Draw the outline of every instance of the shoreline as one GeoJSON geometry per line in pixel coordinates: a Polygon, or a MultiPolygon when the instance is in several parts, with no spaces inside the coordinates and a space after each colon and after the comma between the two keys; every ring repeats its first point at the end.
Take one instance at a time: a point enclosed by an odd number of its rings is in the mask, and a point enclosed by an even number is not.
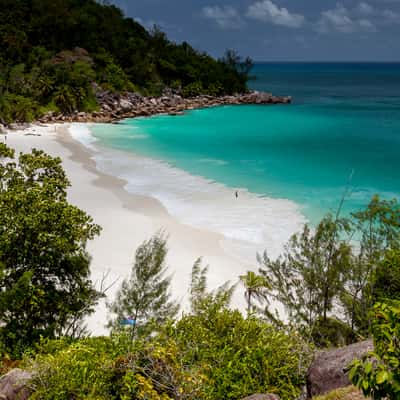
{"type": "MultiPolygon", "coordinates": [[[[264,195],[251,192],[245,187],[233,187],[198,174],[193,174],[170,164],[164,160],[141,155],[131,150],[115,149],[110,146],[104,145],[92,134],[91,128],[97,125],[76,123],[72,127],[72,136],[91,151],[97,148],[92,158],[96,160],[96,169],[118,177],[125,182],[124,190],[134,195],[145,196],[158,200],[167,213],[175,218],[182,224],[221,235],[220,246],[227,252],[234,255],[245,263],[251,265],[256,264],[256,254],[262,253],[267,249],[270,256],[277,257],[281,254],[283,247],[293,233],[298,232],[307,221],[297,204],[289,199],[265,197],[264,195]],[[240,192],[240,202],[235,197],[235,192],[240,192]]],[[[105,129],[119,129],[112,126],[104,125],[105,129]]]]}
{"type": "Polygon", "coordinates": [[[289,104],[292,102],[291,96],[275,96],[270,93],[254,91],[247,93],[228,96],[215,96],[201,95],[189,98],[185,98],[178,94],[169,93],[159,97],[148,97],[135,93],[128,92],[121,94],[113,93],[96,88],[95,93],[97,101],[99,105],[99,110],[91,112],[74,112],[68,115],[60,113],[49,112],[38,119],[36,122],[40,123],[63,122],[79,122],[88,123],[92,122],[103,123],[116,123],[126,118],[146,117],[165,114],[176,116],[183,115],[186,111],[228,105],[266,105],[289,104]]]}
{"type": "MultiPolygon", "coordinates": [[[[86,211],[103,229],[99,237],[88,244],[87,249],[92,258],[91,268],[92,280],[98,284],[104,275],[108,273],[107,283],[118,281],[107,293],[108,301],[113,298],[122,280],[129,276],[136,248],[143,242],[159,231],[164,231],[168,236],[168,245],[169,251],[167,259],[168,273],[172,275],[171,288],[172,297],[182,305],[181,311],[188,310],[188,294],[191,269],[197,258],[203,257],[203,265],[209,265],[208,281],[210,290],[216,288],[227,281],[238,282],[239,277],[256,263],[245,262],[223,248],[221,244],[224,239],[223,235],[196,227],[188,226],[169,214],[165,207],[158,200],[151,197],[132,194],[124,189],[125,181],[119,178],[99,171],[90,151],[72,137],[69,125],[60,125],[40,126],[36,125],[24,131],[14,131],[8,135],[7,144],[18,152],[29,152],[33,147],[42,149],[53,156],[59,156],[63,161],[63,166],[71,183],[68,193],[68,198],[71,203],[86,211]]],[[[106,334],[107,312],[103,299],[96,308],[96,312],[86,320],[91,334],[97,335],[106,334]]],[[[236,289],[231,306],[244,310],[245,304],[242,287],[236,289]]]]}

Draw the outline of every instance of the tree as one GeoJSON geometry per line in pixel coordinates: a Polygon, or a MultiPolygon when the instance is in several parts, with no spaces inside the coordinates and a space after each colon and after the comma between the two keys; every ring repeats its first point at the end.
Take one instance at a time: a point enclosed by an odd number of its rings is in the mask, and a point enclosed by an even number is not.
{"type": "Polygon", "coordinates": [[[109,311],[117,317],[111,319],[108,325],[117,330],[120,326],[122,321],[128,318],[134,321],[132,335],[139,333],[147,333],[151,323],[157,323],[158,325],[175,316],[179,308],[178,305],[170,300],[169,288],[171,277],[164,277],[167,270],[165,264],[165,260],[167,252],[166,238],[160,232],[149,240],[140,245],[135,254],[135,259],[129,279],[123,281],[114,301],[108,305],[109,311]]]}
{"type": "Polygon", "coordinates": [[[245,288],[245,296],[247,304],[247,312],[248,318],[255,307],[252,303],[252,299],[259,301],[268,301],[268,294],[267,290],[271,288],[268,281],[265,276],[259,275],[252,271],[248,271],[245,275],[241,275],[240,279],[245,288]]]}
{"type": "Polygon", "coordinates": [[[62,334],[79,318],[92,312],[100,294],[93,286],[89,278],[90,272],[89,268],[90,258],[85,249],[87,241],[93,239],[101,230],[85,212],[67,202],[67,190],[69,183],[61,164],[61,159],[53,158],[41,151],[35,150],[28,154],[20,154],[18,161],[14,161],[14,152],[3,144],[0,148],[0,156],[5,157],[0,164],[0,340],[10,352],[17,355],[39,340],[40,336],[47,337],[55,337],[62,334]]]}
{"type": "Polygon", "coordinates": [[[350,373],[350,379],[354,385],[360,388],[366,396],[370,396],[376,400],[386,399],[389,400],[397,400],[400,396],[400,302],[397,301],[390,304],[381,303],[377,303],[374,308],[374,316],[372,330],[374,341],[374,351],[366,356],[364,360],[356,360],[353,364],[350,373]]]}
{"type": "MultiPolygon", "coordinates": [[[[198,90],[202,94],[230,94],[248,91],[246,85],[252,64],[250,59],[242,59],[233,52],[228,52],[224,63],[196,50],[186,43],[174,44],[157,26],[150,32],[131,18],[126,18],[121,10],[114,6],[92,0],[79,1],[73,0],[45,0],[29,2],[29,7],[25,1],[2,0],[0,10],[0,42],[2,46],[0,57],[0,120],[10,122],[15,120],[7,105],[1,104],[12,102],[15,96],[22,96],[37,107],[22,116],[31,118],[31,113],[36,118],[43,112],[56,106],[64,113],[78,111],[94,111],[97,105],[91,83],[96,82],[105,90],[114,90],[119,92],[140,90],[143,94],[158,95],[167,87],[179,80],[182,88],[189,86],[188,91],[194,93],[198,90]]],[[[20,98],[17,104],[23,104],[20,98]]]]}
{"type": "Polygon", "coordinates": [[[396,300],[400,301],[400,250],[391,250],[387,251],[384,259],[379,264],[375,272],[373,279],[373,284],[374,288],[373,299],[374,302],[383,302],[389,300],[396,300]]]}
{"type": "MultiPolygon", "coordinates": [[[[351,220],[353,232],[353,236],[358,243],[355,249],[357,253],[353,258],[348,272],[347,281],[341,300],[344,307],[349,317],[352,328],[362,335],[369,335],[371,326],[370,312],[374,304],[387,290],[388,279],[384,278],[392,274],[396,275],[396,267],[398,271],[398,259],[395,251],[400,249],[400,208],[397,200],[381,200],[378,196],[374,196],[365,210],[352,214],[351,220]]],[[[389,298],[393,296],[387,293],[389,298]]]]}
{"type": "Polygon", "coordinates": [[[360,253],[368,260],[370,264],[376,264],[384,255],[384,250],[400,248],[400,206],[396,199],[388,200],[381,200],[378,195],[373,196],[365,210],[352,214],[355,229],[360,232],[361,236],[360,243],[360,253]]]}
{"type": "Polygon", "coordinates": [[[235,285],[230,285],[229,280],[215,290],[211,291],[207,291],[207,278],[208,266],[201,268],[201,258],[196,260],[196,261],[192,269],[190,291],[190,296],[191,312],[195,315],[208,315],[212,310],[216,311],[228,307],[231,301],[232,296],[235,289],[235,285]]]}
{"type": "Polygon", "coordinates": [[[345,272],[350,262],[351,248],[346,242],[341,239],[341,234],[349,228],[346,222],[328,215],[318,225],[313,232],[307,224],[303,229],[302,234],[294,234],[286,246],[283,256],[274,261],[269,258],[266,252],[259,260],[263,267],[260,271],[262,275],[266,277],[271,286],[270,295],[284,305],[290,320],[311,331],[317,320],[327,321],[328,313],[333,309],[333,302],[340,292],[345,280],[345,272]]]}

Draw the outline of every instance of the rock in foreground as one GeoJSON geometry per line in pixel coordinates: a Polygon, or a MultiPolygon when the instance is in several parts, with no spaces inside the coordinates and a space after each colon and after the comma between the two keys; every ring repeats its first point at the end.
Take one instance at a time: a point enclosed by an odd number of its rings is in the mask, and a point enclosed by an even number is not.
{"type": "Polygon", "coordinates": [[[348,376],[348,368],[350,364],[354,359],[361,358],[366,354],[373,350],[373,344],[371,340],[368,340],[333,350],[320,352],[316,357],[309,369],[307,375],[307,386],[308,396],[311,397],[327,393],[335,389],[346,387],[351,385],[348,376]]]}
{"type": "Polygon", "coordinates": [[[244,398],[241,400],[280,400],[280,397],[274,394],[254,394],[252,395],[244,398]]]}
{"type": "Polygon", "coordinates": [[[19,369],[13,369],[8,373],[0,378],[0,400],[25,400],[29,398],[31,391],[28,385],[29,382],[32,378],[32,374],[26,371],[19,369]]]}

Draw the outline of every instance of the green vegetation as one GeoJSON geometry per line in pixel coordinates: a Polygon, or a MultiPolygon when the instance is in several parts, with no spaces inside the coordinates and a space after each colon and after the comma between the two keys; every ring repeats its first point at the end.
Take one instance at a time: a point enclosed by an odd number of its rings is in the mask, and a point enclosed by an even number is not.
{"type": "Polygon", "coordinates": [[[374,340],[374,351],[363,361],[358,360],[353,363],[353,367],[350,373],[350,378],[353,383],[362,390],[365,395],[369,395],[376,400],[386,399],[391,400],[399,399],[400,395],[400,302],[397,301],[390,304],[385,304],[377,303],[374,308],[375,317],[373,321],[372,331],[374,340]]]}
{"type": "MultiPolygon", "coordinates": [[[[287,245],[284,254],[276,260],[271,260],[266,252],[259,260],[262,266],[260,272],[266,279],[270,286],[267,297],[277,300],[283,304],[289,316],[290,323],[295,325],[306,335],[310,335],[316,345],[323,346],[347,344],[369,335],[372,322],[371,311],[375,302],[399,298],[400,266],[399,252],[400,244],[400,211],[398,202],[382,200],[375,196],[364,211],[352,214],[350,218],[341,218],[328,215],[313,229],[306,225],[301,233],[293,236],[287,245]]],[[[279,322],[269,308],[268,303],[264,313],[270,320],[279,322]]]]}
{"type": "Polygon", "coordinates": [[[310,349],[297,333],[280,331],[269,324],[252,317],[246,319],[236,310],[228,309],[231,288],[227,284],[214,292],[206,291],[205,271],[197,262],[193,269],[191,290],[193,294],[192,311],[177,320],[158,325],[157,333],[150,336],[137,336],[133,342],[129,333],[120,332],[108,338],[92,338],[75,341],[58,340],[40,344],[40,351],[25,362],[37,373],[33,383],[35,388],[34,399],[161,399],[165,400],[174,399],[237,399],[255,392],[269,392],[279,394],[283,400],[293,399],[300,394],[306,371],[312,356],[310,349]]]}
{"type": "Polygon", "coordinates": [[[36,149],[29,154],[21,154],[16,162],[13,158],[13,151],[2,144],[0,148],[0,159],[7,156],[0,163],[0,347],[16,357],[37,342],[41,336],[52,337],[63,335],[78,336],[81,332],[81,318],[90,313],[100,294],[93,286],[89,278],[89,257],[85,250],[86,242],[99,233],[100,228],[92,222],[91,218],[78,208],[68,204],[66,190],[69,185],[59,158],[53,158],[36,149]]]}
{"type": "Polygon", "coordinates": [[[261,302],[264,301],[268,301],[268,294],[267,289],[272,289],[268,281],[264,276],[258,275],[254,271],[249,271],[244,275],[240,276],[240,280],[245,288],[245,295],[247,306],[247,314],[249,317],[253,311],[254,313],[257,309],[256,305],[253,304],[253,301],[261,302]]]}
{"type": "Polygon", "coordinates": [[[134,323],[132,330],[132,336],[136,333],[142,334],[151,332],[151,325],[159,325],[174,317],[177,313],[179,306],[170,300],[170,294],[168,293],[170,282],[170,278],[164,278],[166,272],[165,259],[167,252],[167,247],[166,240],[160,232],[149,240],[143,243],[136,251],[135,260],[129,280],[124,280],[114,302],[109,305],[109,310],[117,317],[110,322],[110,326],[115,330],[121,329],[121,322],[130,317],[134,323]]]}
{"type": "MultiPolygon", "coordinates": [[[[38,150],[14,158],[14,151],[0,143],[0,372],[19,364],[36,372],[33,382],[33,399],[127,399],[148,400],[197,399],[202,400],[237,399],[256,392],[277,394],[284,400],[298,398],[305,381],[305,374],[313,355],[314,348],[349,343],[372,334],[376,350],[363,360],[354,362],[350,375],[352,382],[373,399],[398,399],[400,394],[400,212],[398,203],[374,197],[366,209],[345,219],[328,215],[313,229],[307,226],[289,241],[282,256],[272,261],[266,253],[259,259],[261,266],[259,274],[252,271],[238,277],[247,303],[247,316],[229,306],[236,285],[228,282],[211,292],[207,287],[207,269],[198,258],[192,269],[190,289],[190,310],[177,317],[178,306],[171,300],[166,265],[167,245],[165,236],[160,232],[137,249],[130,277],[122,283],[115,300],[109,305],[111,333],[109,337],[86,338],[82,319],[91,312],[103,293],[95,289],[89,278],[89,258],[84,246],[101,230],[90,217],[67,201],[68,180],[58,158],[53,158],[38,150]],[[274,300],[280,300],[290,318],[286,321],[271,309],[274,300]],[[135,320],[135,324],[125,326],[120,322],[128,318],[135,320]]],[[[351,388],[330,393],[321,399],[345,399],[357,394],[351,388]]]]}
{"type": "Polygon", "coordinates": [[[314,397],[313,400],[364,400],[366,399],[359,390],[354,387],[350,386],[349,387],[335,390],[326,395],[314,397]]]}
{"type": "Polygon", "coordinates": [[[318,320],[326,321],[328,316],[333,307],[333,302],[335,297],[344,284],[344,274],[350,262],[350,246],[340,239],[341,229],[347,229],[347,224],[340,220],[334,220],[331,216],[327,216],[319,223],[314,232],[307,224],[301,234],[295,234],[290,240],[283,256],[274,261],[270,260],[266,252],[259,259],[264,268],[260,271],[270,283],[276,299],[282,303],[288,312],[290,321],[310,331],[318,320]]]}
{"type": "Polygon", "coordinates": [[[375,302],[380,300],[382,296],[390,299],[395,294],[387,292],[386,284],[381,275],[390,274],[395,281],[399,282],[399,275],[393,276],[399,273],[399,259],[393,256],[389,262],[391,252],[400,249],[400,208],[397,200],[386,201],[374,196],[365,210],[352,214],[353,237],[359,237],[358,247],[354,253],[351,267],[348,273],[346,290],[341,299],[350,323],[353,329],[358,331],[362,335],[368,335],[371,330],[371,311],[375,302]]]}
{"type": "Polygon", "coordinates": [[[67,113],[77,110],[92,111],[97,107],[94,90],[94,82],[104,89],[115,92],[138,91],[146,95],[159,95],[165,87],[181,90],[183,95],[190,96],[201,94],[220,95],[246,91],[246,84],[252,64],[249,59],[243,60],[232,51],[228,51],[222,59],[217,61],[206,54],[194,50],[188,43],[176,44],[168,40],[164,33],[156,28],[149,32],[131,18],[126,18],[120,9],[105,2],[101,4],[93,0],[3,0],[0,9],[0,40],[2,47],[0,58],[0,122],[7,123],[14,121],[30,121],[46,111],[60,111],[67,113]]]}

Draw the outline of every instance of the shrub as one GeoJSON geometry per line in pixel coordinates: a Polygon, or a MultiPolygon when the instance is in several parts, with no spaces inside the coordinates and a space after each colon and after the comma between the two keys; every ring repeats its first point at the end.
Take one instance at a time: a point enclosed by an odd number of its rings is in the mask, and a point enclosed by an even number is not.
{"type": "Polygon", "coordinates": [[[335,318],[327,318],[325,321],[321,318],[316,321],[316,322],[311,332],[312,339],[314,344],[319,347],[328,347],[332,346],[335,347],[342,346],[350,344],[354,342],[354,333],[350,326],[343,322],[335,318]]]}
{"type": "Polygon", "coordinates": [[[360,391],[356,388],[352,386],[335,390],[327,394],[322,396],[314,397],[313,400],[365,400],[365,398],[360,391]]]}
{"type": "Polygon", "coordinates": [[[39,353],[30,365],[36,374],[32,384],[35,391],[30,399],[50,400],[85,399],[105,400],[112,398],[112,356],[112,342],[104,337],[73,342],[69,345],[64,340],[48,342],[45,346],[48,354],[39,353]]]}
{"type": "Polygon", "coordinates": [[[192,83],[191,83],[184,87],[182,91],[182,95],[185,97],[194,97],[198,96],[203,93],[204,93],[204,90],[201,82],[197,81],[192,83]]]}
{"type": "Polygon", "coordinates": [[[237,399],[256,392],[265,393],[277,393],[283,400],[296,398],[301,392],[301,388],[305,381],[305,374],[310,361],[310,350],[296,333],[286,333],[255,318],[245,319],[237,310],[221,309],[197,315],[184,316],[170,332],[170,336],[174,337],[181,352],[183,364],[189,364],[194,362],[206,377],[204,384],[204,398],[211,399],[237,399]]]}
{"type": "Polygon", "coordinates": [[[390,305],[381,303],[376,304],[374,308],[375,318],[373,321],[373,332],[375,351],[371,353],[362,361],[358,360],[355,361],[350,372],[350,379],[356,386],[362,390],[365,395],[369,395],[374,399],[379,400],[385,398],[389,400],[396,400],[400,398],[400,302],[394,302],[390,305]]]}

